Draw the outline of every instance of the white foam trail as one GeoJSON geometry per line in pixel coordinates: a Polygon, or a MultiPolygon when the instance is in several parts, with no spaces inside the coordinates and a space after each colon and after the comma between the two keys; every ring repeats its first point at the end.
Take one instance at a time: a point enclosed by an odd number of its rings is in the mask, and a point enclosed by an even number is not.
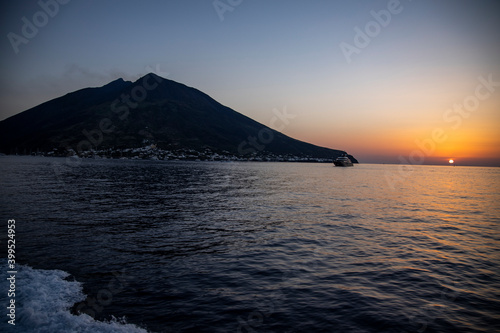
{"type": "MultiPolygon", "coordinates": [[[[127,333],[147,333],[147,331],[132,324],[128,324],[122,321],[114,320],[107,322],[97,321],[86,314],[74,315],[70,313],[70,308],[76,303],[84,300],[85,296],[82,291],[82,286],[80,282],[63,280],[71,274],[60,270],[41,270],[22,265],[17,265],[16,284],[16,326],[8,324],[7,307],[9,301],[7,298],[8,282],[5,277],[0,281],[1,302],[4,313],[0,325],[0,331],[15,332],[57,333],[61,332],[70,333],[122,332],[127,333]]],[[[4,266],[3,272],[7,272],[6,266],[4,266]]]]}

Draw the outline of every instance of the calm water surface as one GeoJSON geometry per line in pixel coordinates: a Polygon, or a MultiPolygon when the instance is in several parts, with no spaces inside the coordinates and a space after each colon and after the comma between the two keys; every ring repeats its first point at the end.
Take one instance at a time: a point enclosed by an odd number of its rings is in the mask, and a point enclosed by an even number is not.
{"type": "MultiPolygon", "coordinates": [[[[0,212],[3,220],[16,219],[16,255],[19,263],[17,324],[15,330],[3,320],[0,329],[30,332],[254,332],[500,332],[500,168],[414,166],[409,172],[396,165],[357,165],[353,168],[335,168],[327,164],[183,162],[108,160],[89,160],[68,164],[64,158],[0,157],[1,195],[0,212]]],[[[1,239],[4,257],[7,227],[3,222],[1,239]]],[[[2,305],[7,301],[2,290],[2,305]]]]}

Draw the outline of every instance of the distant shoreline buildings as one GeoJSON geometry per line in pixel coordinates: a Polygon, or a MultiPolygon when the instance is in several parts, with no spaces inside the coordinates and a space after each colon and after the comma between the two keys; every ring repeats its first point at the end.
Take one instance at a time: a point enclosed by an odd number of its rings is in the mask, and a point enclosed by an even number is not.
{"type": "Polygon", "coordinates": [[[26,152],[12,155],[55,157],[71,157],[76,156],[80,158],[107,159],[147,160],[158,160],[209,161],[245,161],[268,162],[304,162],[331,163],[334,158],[320,158],[308,156],[283,155],[266,152],[262,152],[245,155],[235,155],[227,151],[215,152],[210,149],[206,149],[203,151],[198,151],[191,149],[181,149],[173,150],[159,149],[155,144],[137,148],[111,148],[91,150],[76,153],[73,149],[65,150],[55,148],[51,151],[45,152],[26,152]]]}

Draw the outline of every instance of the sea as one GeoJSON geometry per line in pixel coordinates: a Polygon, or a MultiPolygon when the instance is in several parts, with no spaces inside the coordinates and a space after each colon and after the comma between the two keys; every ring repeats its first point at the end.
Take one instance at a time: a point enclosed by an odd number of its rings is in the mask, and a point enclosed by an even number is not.
{"type": "Polygon", "coordinates": [[[2,156],[0,160],[1,200],[0,204],[2,261],[0,274],[1,332],[358,332],[500,332],[500,168],[445,166],[359,164],[349,168],[339,168],[327,163],[216,162],[90,159],[2,156]],[[15,237],[15,274],[7,264],[7,242],[15,237]],[[13,326],[7,307],[13,299],[15,303],[13,326]],[[11,274],[15,279],[15,296],[7,292],[13,288],[11,274]],[[14,237],[8,233],[13,223],[15,227],[14,237]]]}

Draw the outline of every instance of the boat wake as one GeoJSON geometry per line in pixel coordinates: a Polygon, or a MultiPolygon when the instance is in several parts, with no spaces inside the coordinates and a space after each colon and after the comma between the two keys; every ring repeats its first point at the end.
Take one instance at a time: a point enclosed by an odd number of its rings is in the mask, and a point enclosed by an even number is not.
{"type": "MultiPolygon", "coordinates": [[[[70,274],[60,270],[41,270],[22,265],[17,265],[15,301],[15,325],[9,324],[5,319],[0,326],[0,331],[7,332],[35,332],[39,333],[76,332],[89,333],[102,332],[147,333],[147,331],[132,324],[128,324],[124,319],[113,319],[109,321],[98,321],[86,314],[75,315],[70,312],[70,308],[76,303],[85,300],[86,296],[83,294],[81,282],[67,280],[70,274]]],[[[2,279],[0,286],[1,290],[8,290],[8,279],[2,279]]],[[[2,293],[1,304],[7,304],[6,293],[2,293]]]]}

